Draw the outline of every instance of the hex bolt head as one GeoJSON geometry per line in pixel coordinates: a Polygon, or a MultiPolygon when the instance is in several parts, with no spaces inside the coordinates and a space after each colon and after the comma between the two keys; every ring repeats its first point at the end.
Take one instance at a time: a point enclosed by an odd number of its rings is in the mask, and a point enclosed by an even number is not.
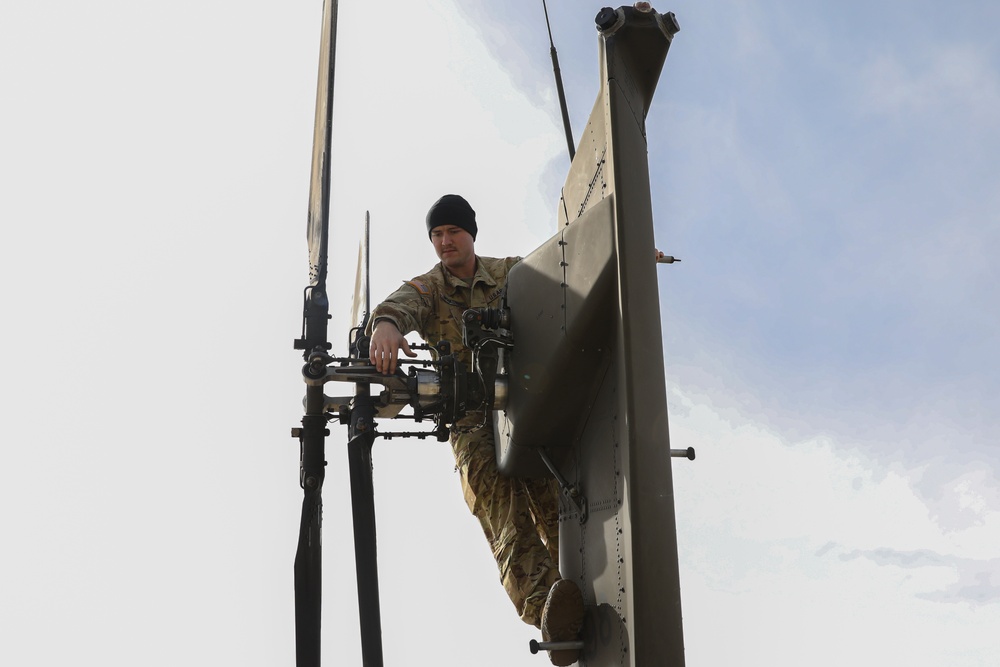
{"type": "Polygon", "coordinates": [[[598,30],[604,31],[612,27],[617,20],[617,15],[614,9],[610,7],[603,7],[599,12],[595,18],[595,20],[598,30]]]}

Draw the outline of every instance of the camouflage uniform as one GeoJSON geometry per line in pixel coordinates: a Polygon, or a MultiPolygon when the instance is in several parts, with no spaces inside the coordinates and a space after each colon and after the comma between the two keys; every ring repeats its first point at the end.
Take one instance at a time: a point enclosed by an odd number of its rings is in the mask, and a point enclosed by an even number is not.
{"type": "MultiPolygon", "coordinates": [[[[453,427],[450,438],[466,501],[470,509],[479,520],[498,564],[501,580],[520,616],[525,622],[538,626],[548,590],[558,579],[558,488],[553,479],[526,480],[502,476],[497,469],[492,425],[468,431],[483,421],[482,413],[468,415],[453,427]]],[[[461,361],[471,369],[472,353],[462,343],[462,314],[467,308],[496,306],[511,267],[520,259],[476,257],[476,272],[469,284],[453,276],[440,263],[429,272],[406,283],[373,310],[372,323],[388,318],[404,335],[415,330],[428,344],[447,339],[461,361]]]]}

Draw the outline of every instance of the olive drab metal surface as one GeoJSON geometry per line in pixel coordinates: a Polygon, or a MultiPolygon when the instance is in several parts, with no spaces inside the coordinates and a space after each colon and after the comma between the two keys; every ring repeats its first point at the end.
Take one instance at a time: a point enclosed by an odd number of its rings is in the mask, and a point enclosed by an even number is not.
{"type": "Polygon", "coordinates": [[[645,118],[673,36],[680,29],[672,15],[625,7],[602,10],[597,18],[600,45],[601,89],[571,166],[558,206],[559,232],[510,271],[507,295],[514,349],[502,360],[510,379],[507,409],[495,413],[498,461],[504,473],[530,476],[546,474],[540,450],[577,494],[562,503],[560,529],[560,572],[580,584],[588,607],[581,662],[589,667],[684,665],[684,659],[671,464],[646,139],[645,118]]]}

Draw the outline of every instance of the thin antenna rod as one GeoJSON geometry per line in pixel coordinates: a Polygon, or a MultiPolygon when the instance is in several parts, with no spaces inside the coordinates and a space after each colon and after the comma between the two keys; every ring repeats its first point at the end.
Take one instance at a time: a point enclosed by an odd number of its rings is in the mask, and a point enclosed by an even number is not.
{"type": "Polygon", "coordinates": [[[543,8],[545,15],[547,29],[550,40],[550,50],[562,117],[570,159],[572,163],[575,156],[575,149],[568,111],[557,53],[552,36],[550,23],[545,0],[542,0],[543,8]]]}

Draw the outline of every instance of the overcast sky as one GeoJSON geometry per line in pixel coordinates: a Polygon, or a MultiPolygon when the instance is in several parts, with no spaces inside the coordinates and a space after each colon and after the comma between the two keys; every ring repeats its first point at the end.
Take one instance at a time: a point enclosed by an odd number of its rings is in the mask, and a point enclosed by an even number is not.
{"type": "MultiPolygon", "coordinates": [[[[684,262],[658,268],[672,445],[697,447],[698,460],[674,466],[686,651],[688,665],[994,665],[1000,658],[1000,494],[997,252],[1000,245],[1000,6],[979,2],[676,2],[677,33],[647,121],[657,245],[684,262]]],[[[0,500],[5,549],[0,557],[0,663],[15,665],[290,665],[294,655],[292,568],[299,519],[298,444],[288,433],[301,419],[301,359],[291,344],[301,327],[301,292],[308,280],[305,229],[321,2],[11,2],[0,5],[0,220],[0,287],[4,304],[0,500]]],[[[557,195],[568,166],[540,2],[487,3],[422,0],[342,1],[335,110],[331,291],[335,350],[346,351],[346,325],[361,223],[372,212],[373,294],[381,296],[434,263],[423,222],[428,205],[445,192],[463,193],[478,211],[482,255],[524,255],[554,232],[557,195]]],[[[546,664],[525,648],[535,632],[518,620],[500,585],[489,549],[464,504],[447,444],[393,440],[375,445],[385,664],[546,664]]],[[[325,664],[361,664],[343,428],[336,426],[328,446],[325,518],[325,664]]],[[[596,4],[552,0],[549,7],[577,138],[598,92],[596,4]]]]}

